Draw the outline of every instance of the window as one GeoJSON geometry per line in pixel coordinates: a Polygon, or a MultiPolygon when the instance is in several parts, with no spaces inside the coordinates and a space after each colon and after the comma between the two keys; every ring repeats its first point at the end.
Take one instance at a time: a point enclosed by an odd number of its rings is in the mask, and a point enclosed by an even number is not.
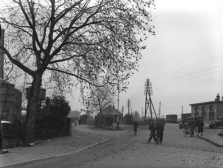
{"type": "Polygon", "coordinates": [[[199,110],[197,106],[195,109],[194,117],[195,116],[199,116],[199,110]]]}

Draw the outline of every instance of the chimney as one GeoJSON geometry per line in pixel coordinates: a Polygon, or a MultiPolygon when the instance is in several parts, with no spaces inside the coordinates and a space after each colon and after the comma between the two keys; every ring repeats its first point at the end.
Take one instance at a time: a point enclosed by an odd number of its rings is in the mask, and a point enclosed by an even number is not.
{"type": "Polygon", "coordinates": [[[216,97],[215,101],[220,101],[220,97],[219,92],[216,97]]]}
{"type": "MultiPolygon", "coordinates": [[[[3,79],[4,75],[4,67],[3,69],[4,65],[4,56],[3,51],[4,50],[0,49],[0,79],[4,80],[3,79]]],[[[4,46],[4,31],[2,28],[0,32],[1,33],[0,38],[0,46],[4,46]]]]}

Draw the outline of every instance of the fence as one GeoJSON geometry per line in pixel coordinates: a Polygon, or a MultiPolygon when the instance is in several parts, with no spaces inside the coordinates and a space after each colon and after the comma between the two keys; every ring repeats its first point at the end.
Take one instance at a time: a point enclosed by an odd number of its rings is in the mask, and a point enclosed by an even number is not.
{"type": "MultiPolygon", "coordinates": [[[[58,137],[71,135],[72,128],[71,127],[71,119],[67,118],[67,120],[65,124],[63,125],[36,125],[35,128],[35,140],[42,140],[47,139],[54,138],[58,137]]],[[[7,124],[9,125],[4,125],[4,129],[2,147],[5,148],[12,148],[22,146],[24,145],[24,139],[23,141],[25,134],[25,128],[21,127],[20,129],[18,125],[17,126],[12,124],[7,124]]]]}
{"type": "Polygon", "coordinates": [[[35,139],[37,140],[41,140],[53,138],[64,136],[67,136],[71,134],[71,119],[68,118],[66,122],[63,126],[59,125],[36,125],[35,128],[35,139]]]}

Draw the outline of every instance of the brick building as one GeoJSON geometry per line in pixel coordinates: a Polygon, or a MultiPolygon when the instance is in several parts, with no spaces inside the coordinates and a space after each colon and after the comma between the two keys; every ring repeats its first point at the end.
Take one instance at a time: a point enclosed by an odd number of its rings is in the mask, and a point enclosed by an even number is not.
{"type": "MultiPolygon", "coordinates": [[[[7,120],[13,122],[15,116],[16,116],[20,118],[21,114],[21,110],[22,94],[19,90],[15,89],[13,84],[7,83],[3,81],[4,75],[4,58],[3,51],[4,50],[0,49],[0,116],[2,120],[7,120]]],[[[0,45],[3,46],[4,44],[4,30],[2,30],[1,33],[0,41],[0,45]]]]}
{"type": "Polygon", "coordinates": [[[205,123],[210,123],[210,121],[219,119],[218,118],[218,117],[223,116],[223,96],[221,101],[220,99],[220,96],[221,95],[217,94],[216,99],[214,101],[204,102],[200,103],[190,104],[191,108],[191,116],[202,116],[205,123]]]}

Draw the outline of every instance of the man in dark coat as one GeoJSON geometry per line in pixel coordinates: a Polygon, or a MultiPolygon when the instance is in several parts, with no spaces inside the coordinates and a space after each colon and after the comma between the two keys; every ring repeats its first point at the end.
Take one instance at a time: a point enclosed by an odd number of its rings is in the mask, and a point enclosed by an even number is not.
{"type": "Polygon", "coordinates": [[[139,123],[135,120],[133,124],[134,131],[134,135],[137,135],[138,124],[139,123]]]}
{"type": "Polygon", "coordinates": [[[195,121],[194,120],[190,120],[188,123],[189,128],[190,132],[190,135],[191,137],[194,136],[194,131],[196,127],[195,121]]]}
{"type": "Polygon", "coordinates": [[[151,140],[153,137],[155,142],[156,142],[155,129],[155,124],[153,123],[151,123],[149,127],[150,131],[150,136],[148,140],[148,142],[149,144],[151,140]]]}
{"type": "Polygon", "coordinates": [[[164,125],[162,123],[158,123],[156,126],[156,129],[157,141],[156,141],[158,145],[158,140],[161,144],[163,140],[163,139],[164,125]]]}
{"type": "Polygon", "coordinates": [[[198,131],[197,136],[198,136],[200,132],[202,137],[204,123],[202,119],[199,119],[198,124],[198,131]]]}

